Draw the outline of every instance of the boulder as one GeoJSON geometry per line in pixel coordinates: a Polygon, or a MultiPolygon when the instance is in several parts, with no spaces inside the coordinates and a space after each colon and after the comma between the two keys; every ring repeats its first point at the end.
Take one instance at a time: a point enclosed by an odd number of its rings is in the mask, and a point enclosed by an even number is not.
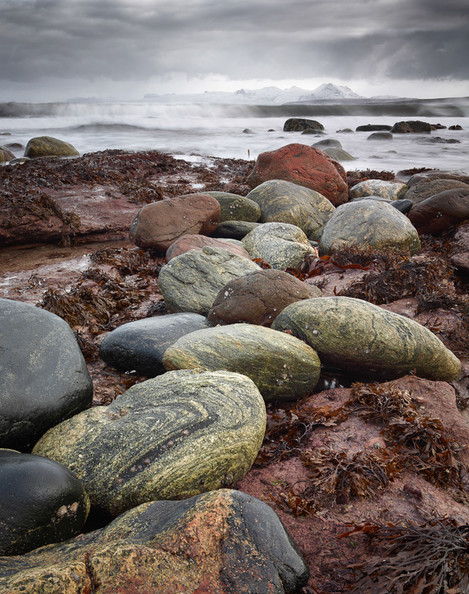
{"type": "Polygon", "coordinates": [[[208,320],[213,324],[225,325],[244,322],[269,327],[277,315],[289,304],[299,300],[321,296],[321,291],[316,286],[306,284],[287,272],[271,269],[254,272],[229,282],[219,292],[208,314],[208,320]]]}
{"type": "Polygon", "coordinates": [[[205,317],[195,313],[179,313],[149,318],[123,324],[108,334],[100,344],[100,357],[109,365],[121,371],[135,371],[140,375],[151,377],[164,373],[165,369],[162,363],[163,354],[168,347],[185,334],[207,327],[208,323],[205,317]]]}
{"type": "Polygon", "coordinates": [[[35,446],[34,453],[48,457],[61,463],[74,472],[83,483],[92,505],[113,515],[117,515],[141,503],[163,499],[184,499],[200,493],[233,484],[247,473],[257,455],[264,436],[266,419],[265,404],[255,384],[246,376],[225,371],[199,373],[194,371],[182,370],[167,373],[135,385],[107,406],[99,406],[83,412],[49,430],[35,446]]]}
{"type": "Polygon", "coordinates": [[[163,200],[145,205],[137,214],[130,227],[130,238],[138,246],[144,248],[151,248],[164,251],[178,238],[186,234],[201,234],[210,235],[217,227],[220,214],[220,203],[214,198],[202,193],[196,193],[163,200]]]}
{"type": "Polygon", "coordinates": [[[465,188],[459,188],[447,190],[434,195],[426,199],[414,206],[409,214],[409,218],[420,234],[432,234],[437,235],[443,233],[449,228],[469,219],[469,185],[465,188]]]}
{"type": "Polygon", "coordinates": [[[166,261],[169,261],[175,257],[194,249],[201,250],[202,248],[207,246],[217,248],[225,249],[239,256],[251,259],[248,253],[244,248],[241,242],[234,240],[219,238],[218,239],[202,235],[190,234],[182,236],[174,241],[170,246],[166,252],[166,261]]]}
{"type": "Polygon", "coordinates": [[[43,136],[41,137],[36,137],[29,140],[26,146],[24,156],[29,158],[50,157],[68,157],[79,156],[79,153],[74,146],[67,142],[48,136],[43,136]]]}
{"type": "Polygon", "coordinates": [[[397,200],[403,198],[408,189],[406,184],[399,182],[392,182],[376,179],[370,179],[358,183],[349,189],[349,198],[350,200],[361,197],[368,196],[379,196],[391,200],[397,200]]]}
{"type": "Polygon", "coordinates": [[[83,357],[72,331],[66,322],[56,315],[28,304],[0,298],[0,376],[2,380],[2,388],[0,392],[0,447],[28,450],[46,430],[63,420],[91,406],[93,389],[92,382],[83,357]]]}
{"type": "Polygon", "coordinates": [[[377,200],[361,200],[356,202],[352,202],[339,206],[324,228],[319,246],[321,251],[326,254],[331,253],[345,246],[370,247],[376,249],[395,248],[409,251],[413,254],[418,253],[421,249],[419,237],[417,231],[406,216],[386,202],[377,200]]]}
{"type": "Polygon", "coordinates": [[[277,150],[263,153],[258,156],[255,167],[246,182],[253,188],[268,180],[279,179],[295,183],[309,188],[318,192],[330,200],[334,206],[344,203],[348,200],[348,191],[345,172],[342,166],[319,149],[300,144],[290,144],[277,150]]]}
{"type": "Polygon", "coordinates": [[[290,118],[285,121],[283,128],[283,132],[293,132],[309,130],[318,131],[323,131],[324,127],[322,124],[315,120],[300,118],[290,118]]]}
{"type": "Polygon", "coordinates": [[[326,148],[322,150],[327,154],[333,159],[337,161],[348,161],[355,160],[355,157],[354,157],[346,151],[340,148],[332,147],[326,148]]]}
{"type": "Polygon", "coordinates": [[[389,132],[374,132],[367,137],[367,141],[389,141],[393,140],[393,134],[389,132]]]}
{"type": "Polygon", "coordinates": [[[321,150],[323,150],[326,148],[343,148],[339,140],[327,138],[316,142],[312,146],[321,150]]]}
{"type": "Polygon", "coordinates": [[[216,199],[220,205],[220,215],[219,222],[236,220],[254,222],[258,222],[261,216],[261,212],[258,204],[245,197],[227,192],[215,191],[204,192],[216,199]]]}
{"type": "MultiPolygon", "coordinates": [[[[411,175],[407,183],[409,187],[413,186],[422,181],[428,181],[438,179],[450,179],[469,184],[469,174],[462,171],[431,170],[417,174],[411,175]]],[[[399,173],[397,175],[399,178],[399,173]]]]}
{"type": "Polygon", "coordinates": [[[463,188],[467,190],[469,188],[469,184],[455,179],[426,178],[411,184],[407,193],[406,194],[406,198],[411,200],[416,205],[431,197],[447,190],[451,190],[459,188],[463,188]]]}
{"type": "Polygon", "coordinates": [[[406,317],[389,311],[359,299],[344,297],[329,297],[299,301],[288,306],[277,317],[272,326],[276,330],[288,332],[304,341],[317,351],[323,365],[339,368],[348,372],[353,379],[372,378],[375,382],[378,378],[389,379],[412,373],[427,379],[450,381],[456,379],[460,375],[461,366],[460,362],[433,333],[423,326],[406,317]]]}
{"type": "Polygon", "coordinates": [[[249,594],[256,592],[289,593],[299,592],[308,581],[308,571],[305,563],[275,512],[264,502],[236,490],[223,489],[193,497],[185,501],[161,501],[145,503],[125,513],[101,530],[85,534],[66,543],[53,545],[27,554],[22,557],[0,558],[0,590],[6,593],[36,594],[40,592],[99,592],[160,594],[218,592],[249,594]]]}
{"type": "Polygon", "coordinates": [[[192,250],[174,258],[168,263],[162,267],[158,277],[158,287],[164,298],[167,308],[174,312],[188,311],[205,315],[211,307],[215,298],[220,290],[229,281],[259,269],[258,265],[244,257],[236,255],[225,249],[207,246],[199,250],[192,250]]]}
{"type": "Polygon", "coordinates": [[[390,131],[392,133],[402,134],[403,133],[431,133],[432,129],[431,124],[421,121],[415,120],[413,121],[401,121],[394,124],[390,131]]]}
{"type": "Polygon", "coordinates": [[[266,401],[294,400],[312,392],[318,381],[320,373],[320,361],[315,351],[303,342],[292,336],[265,327],[242,323],[199,330],[182,337],[167,349],[163,357],[163,364],[168,370],[183,369],[199,369],[212,371],[223,369],[243,374],[251,378],[266,401]]]}
{"type": "Polygon", "coordinates": [[[328,199],[319,193],[306,187],[291,182],[280,180],[269,180],[254,188],[247,196],[261,207],[261,222],[289,223],[302,229],[309,239],[318,240],[322,233],[323,228],[334,212],[335,208],[328,199]]]}
{"type": "Polygon", "coordinates": [[[66,540],[78,534],[84,524],[89,512],[89,500],[80,481],[68,469],[54,461],[36,455],[20,453],[14,450],[0,449],[0,511],[0,555],[18,555],[47,544],[66,540]]]}
{"type": "Polygon", "coordinates": [[[259,226],[259,223],[240,221],[225,221],[220,223],[217,228],[213,235],[217,237],[237,239],[240,240],[252,230],[259,226]]]}
{"type": "Polygon", "coordinates": [[[361,125],[355,128],[357,132],[362,131],[371,132],[390,131],[392,127],[393,126],[381,124],[369,124],[365,125],[361,125]]]}
{"type": "Polygon", "coordinates": [[[286,223],[264,223],[244,237],[242,241],[245,247],[253,259],[260,259],[268,263],[270,267],[281,270],[285,270],[289,268],[297,269],[308,254],[317,254],[317,249],[312,247],[305,233],[297,226],[286,223]]]}
{"type": "Polygon", "coordinates": [[[452,130],[458,131],[463,130],[462,126],[460,125],[452,125],[447,129],[452,130]]]}
{"type": "Polygon", "coordinates": [[[14,159],[15,159],[15,155],[8,148],[4,146],[0,146],[0,163],[3,163],[8,162],[14,159]]]}

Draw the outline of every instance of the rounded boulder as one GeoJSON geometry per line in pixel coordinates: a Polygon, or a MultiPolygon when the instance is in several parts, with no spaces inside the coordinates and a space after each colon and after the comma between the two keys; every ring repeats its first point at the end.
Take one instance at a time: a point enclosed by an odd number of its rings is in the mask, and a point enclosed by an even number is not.
{"type": "Polygon", "coordinates": [[[377,196],[391,200],[397,200],[403,198],[408,189],[407,185],[399,182],[392,182],[376,179],[370,179],[365,181],[360,182],[352,187],[349,192],[349,196],[350,200],[357,198],[368,196],[377,196]]]}
{"type": "Polygon", "coordinates": [[[248,472],[261,446],[265,431],[266,419],[265,403],[255,384],[246,376],[225,371],[199,373],[194,371],[182,370],[167,373],[135,385],[107,406],[99,406],[81,413],[48,431],[34,448],[34,453],[48,457],[65,465],[81,480],[89,496],[92,505],[113,515],[117,515],[141,503],[165,499],[185,499],[203,492],[234,484],[248,472]]]}
{"type": "Polygon", "coordinates": [[[218,191],[209,191],[205,193],[215,198],[220,203],[220,222],[236,220],[252,222],[258,222],[261,216],[261,212],[258,204],[246,197],[231,193],[218,191]]]}
{"type": "Polygon", "coordinates": [[[69,143],[49,136],[43,136],[41,137],[36,137],[29,140],[26,146],[24,156],[28,158],[49,157],[68,157],[79,156],[79,153],[75,147],[69,143]]]}
{"type": "Polygon", "coordinates": [[[386,310],[362,300],[345,297],[328,297],[297,302],[285,308],[272,324],[277,331],[286,331],[304,341],[317,351],[322,363],[326,365],[346,370],[355,378],[367,377],[389,379],[412,373],[427,379],[451,381],[459,376],[461,369],[461,363],[432,332],[416,322],[404,316],[386,310]]]}
{"type": "Polygon", "coordinates": [[[405,215],[385,201],[375,200],[362,200],[355,202],[351,202],[338,207],[324,229],[319,245],[322,252],[328,254],[346,246],[370,247],[376,249],[395,248],[408,251],[412,254],[418,253],[421,248],[419,237],[416,229],[405,215]]]}
{"type": "Polygon", "coordinates": [[[437,235],[442,233],[451,227],[469,219],[469,185],[465,188],[459,188],[447,190],[430,197],[413,207],[409,214],[409,219],[421,234],[432,234],[437,235]]]}
{"type": "Polygon", "coordinates": [[[248,324],[234,324],[196,331],[181,338],[167,349],[163,358],[163,363],[168,370],[181,369],[226,370],[240,373],[251,378],[266,401],[287,400],[294,400],[312,391],[316,385],[320,374],[320,361],[315,351],[301,340],[265,327],[248,324]]]}
{"type": "Polygon", "coordinates": [[[175,257],[194,249],[200,250],[204,247],[209,246],[211,247],[225,249],[242,257],[250,259],[248,252],[244,248],[241,242],[234,240],[219,238],[215,238],[202,235],[188,234],[176,239],[170,246],[166,252],[166,261],[169,261],[175,257]]]}
{"type": "Polygon", "coordinates": [[[54,461],[36,455],[20,453],[14,450],[0,449],[0,555],[20,555],[44,545],[69,539],[78,534],[84,524],[89,512],[89,500],[80,481],[68,469],[54,461]]]}

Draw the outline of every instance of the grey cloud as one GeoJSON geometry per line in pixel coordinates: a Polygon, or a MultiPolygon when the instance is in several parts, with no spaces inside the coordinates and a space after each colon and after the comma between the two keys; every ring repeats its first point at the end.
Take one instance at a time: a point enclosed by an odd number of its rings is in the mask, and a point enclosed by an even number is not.
{"type": "Polygon", "coordinates": [[[348,0],[229,0],[100,0],[0,0],[0,81],[39,81],[46,78],[136,80],[178,72],[194,76],[218,73],[234,78],[301,78],[322,76],[342,78],[386,76],[400,78],[437,78],[449,76],[463,80],[469,77],[468,56],[469,45],[467,0],[358,0],[352,3],[348,0]]]}

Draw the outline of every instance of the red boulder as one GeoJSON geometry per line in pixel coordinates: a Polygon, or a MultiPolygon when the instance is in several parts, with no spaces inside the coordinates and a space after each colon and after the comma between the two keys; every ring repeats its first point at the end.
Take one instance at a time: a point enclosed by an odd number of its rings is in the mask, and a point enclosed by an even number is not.
{"type": "Polygon", "coordinates": [[[254,170],[247,179],[247,183],[253,188],[268,180],[279,179],[295,183],[317,191],[330,200],[335,207],[348,201],[348,191],[345,171],[341,165],[319,149],[298,143],[285,146],[277,150],[263,153],[258,156],[254,170]]]}
{"type": "Polygon", "coordinates": [[[130,228],[130,238],[138,246],[144,248],[153,248],[164,252],[178,238],[186,234],[211,234],[217,227],[220,215],[220,204],[214,197],[201,193],[193,193],[152,203],[143,207],[136,216],[130,228]]]}

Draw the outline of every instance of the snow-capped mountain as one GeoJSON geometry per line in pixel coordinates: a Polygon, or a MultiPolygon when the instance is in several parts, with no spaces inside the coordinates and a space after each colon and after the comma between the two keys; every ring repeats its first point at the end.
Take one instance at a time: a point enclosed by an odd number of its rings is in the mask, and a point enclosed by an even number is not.
{"type": "Polygon", "coordinates": [[[178,95],[174,94],[164,95],[151,94],[145,96],[145,100],[160,103],[185,103],[198,104],[203,103],[253,105],[281,105],[286,103],[335,100],[346,99],[356,99],[361,97],[346,86],[338,86],[328,82],[311,91],[294,86],[284,90],[274,86],[265,87],[260,89],[241,89],[233,93],[227,92],[207,92],[200,94],[186,94],[178,95]]]}

